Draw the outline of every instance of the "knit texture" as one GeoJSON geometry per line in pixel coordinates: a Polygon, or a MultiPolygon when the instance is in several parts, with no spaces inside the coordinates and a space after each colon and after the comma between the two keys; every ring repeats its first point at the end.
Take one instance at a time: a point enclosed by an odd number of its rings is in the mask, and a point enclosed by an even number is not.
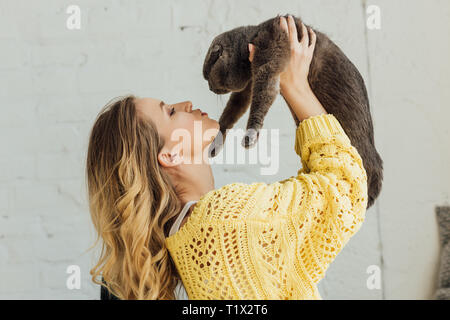
{"type": "Polygon", "coordinates": [[[367,205],[367,177],[361,158],[338,121],[333,114],[321,114],[303,120],[296,129],[295,151],[301,158],[303,168],[298,171],[296,176],[272,183],[232,183],[208,192],[197,202],[185,224],[174,234],[166,239],[166,244],[190,299],[321,299],[316,285],[324,276],[327,268],[348,241],[359,229],[364,219],[367,205]]]}

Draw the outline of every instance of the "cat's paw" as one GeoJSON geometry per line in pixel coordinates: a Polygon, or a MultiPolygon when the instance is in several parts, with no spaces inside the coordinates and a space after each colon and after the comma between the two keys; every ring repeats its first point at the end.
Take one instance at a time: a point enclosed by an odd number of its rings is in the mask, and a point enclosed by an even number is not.
{"type": "Polygon", "coordinates": [[[209,147],[209,149],[208,153],[210,158],[212,158],[216,156],[222,149],[223,147],[223,143],[218,143],[212,142],[209,147]]]}
{"type": "Polygon", "coordinates": [[[214,157],[222,150],[224,143],[226,135],[219,131],[218,135],[215,138],[211,144],[210,144],[208,152],[208,156],[211,158],[214,157]]]}
{"type": "Polygon", "coordinates": [[[242,140],[242,146],[247,149],[254,146],[256,143],[259,137],[259,131],[255,129],[248,129],[245,134],[244,138],[242,140]]]}

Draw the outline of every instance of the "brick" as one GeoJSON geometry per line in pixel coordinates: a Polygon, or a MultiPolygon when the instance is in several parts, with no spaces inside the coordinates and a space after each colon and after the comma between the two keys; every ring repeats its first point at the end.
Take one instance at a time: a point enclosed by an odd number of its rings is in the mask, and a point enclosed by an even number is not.
{"type": "Polygon", "coordinates": [[[80,152],[75,154],[71,153],[55,153],[39,154],[37,158],[37,174],[39,179],[45,180],[68,179],[73,178],[77,178],[83,175],[85,168],[85,161],[83,153],[80,152]]]}
{"type": "Polygon", "coordinates": [[[53,213],[56,208],[75,208],[78,204],[64,194],[59,190],[58,186],[53,183],[39,182],[41,183],[34,183],[22,184],[14,186],[13,205],[14,211],[23,214],[33,214],[29,210],[34,210],[39,214],[44,215],[48,212],[53,213]]]}
{"type": "Polygon", "coordinates": [[[7,156],[0,156],[0,182],[7,181],[11,181],[17,179],[31,179],[35,177],[35,157],[32,155],[17,155],[16,152],[11,152],[11,150],[5,150],[8,151],[7,156]]]}
{"type": "Polygon", "coordinates": [[[19,292],[25,292],[33,289],[37,289],[39,285],[38,271],[34,269],[27,265],[10,265],[1,267],[2,281],[0,281],[0,296],[6,297],[8,293],[19,292]]]}
{"type": "Polygon", "coordinates": [[[30,64],[30,57],[29,50],[27,46],[24,42],[20,41],[17,39],[4,39],[2,42],[2,49],[0,52],[0,69],[9,69],[20,68],[30,64]]]}

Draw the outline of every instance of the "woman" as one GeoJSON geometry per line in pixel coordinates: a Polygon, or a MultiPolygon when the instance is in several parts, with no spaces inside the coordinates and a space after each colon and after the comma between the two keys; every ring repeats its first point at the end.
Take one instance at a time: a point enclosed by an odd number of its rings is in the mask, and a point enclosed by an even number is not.
{"type": "MultiPolygon", "coordinates": [[[[209,146],[219,130],[219,124],[198,109],[193,110],[190,101],[169,105],[159,99],[126,97],[107,106],[99,115],[91,132],[87,160],[87,174],[90,209],[93,222],[103,242],[101,258],[91,271],[93,282],[100,284],[98,276],[102,275],[109,291],[120,299],[175,299],[176,287],[186,290],[190,299],[321,299],[316,284],[323,277],[328,266],[352,235],[357,232],[363,221],[367,202],[367,178],[361,158],[335,117],[327,113],[310,88],[307,79],[316,40],[314,32],[302,25],[304,37],[299,43],[293,18],[281,18],[281,26],[289,35],[291,58],[289,65],[280,76],[280,91],[301,122],[296,130],[295,151],[301,157],[303,166],[296,176],[274,183],[233,183],[214,190],[214,179],[206,155],[209,146]],[[182,145],[178,141],[180,136],[187,137],[182,145]]],[[[249,43],[249,61],[253,60],[254,48],[249,43]]]]}

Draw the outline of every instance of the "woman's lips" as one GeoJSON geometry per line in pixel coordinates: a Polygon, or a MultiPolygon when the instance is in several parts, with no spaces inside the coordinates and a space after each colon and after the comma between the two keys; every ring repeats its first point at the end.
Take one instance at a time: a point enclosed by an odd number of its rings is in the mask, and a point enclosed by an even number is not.
{"type": "Polygon", "coordinates": [[[209,114],[207,112],[203,112],[199,107],[198,110],[199,112],[200,110],[201,116],[206,116],[209,114]]]}

